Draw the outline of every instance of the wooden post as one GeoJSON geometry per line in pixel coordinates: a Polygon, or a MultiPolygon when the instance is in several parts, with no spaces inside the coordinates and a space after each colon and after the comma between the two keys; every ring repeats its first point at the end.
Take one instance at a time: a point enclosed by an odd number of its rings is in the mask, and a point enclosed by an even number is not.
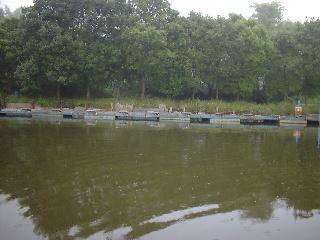
{"type": "Polygon", "coordinates": [[[318,127],[318,148],[320,148],[320,110],[319,108],[318,122],[319,126],[318,127]]]}

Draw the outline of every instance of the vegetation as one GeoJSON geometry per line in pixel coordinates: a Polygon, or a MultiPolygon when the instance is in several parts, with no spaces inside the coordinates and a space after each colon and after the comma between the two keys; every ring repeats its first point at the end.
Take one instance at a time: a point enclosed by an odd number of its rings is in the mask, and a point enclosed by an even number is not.
{"type": "MultiPolygon", "coordinates": [[[[147,98],[145,103],[154,98],[173,102],[181,109],[180,102],[189,103],[189,109],[199,108],[199,111],[215,112],[217,106],[228,111],[237,110],[237,107],[222,107],[222,100],[232,101],[224,104],[237,105],[234,101],[251,102],[262,104],[269,104],[284,101],[284,105],[293,104],[301,98],[305,104],[319,95],[320,63],[320,19],[308,19],[303,23],[282,20],[284,8],[278,1],[260,4],[256,3],[251,6],[256,12],[251,18],[245,19],[242,15],[230,14],[227,18],[219,16],[215,18],[192,12],[186,17],[182,17],[176,10],[172,9],[168,0],[92,0],[88,1],[76,0],[35,0],[34,6],[11,13],[9,9],[0,9],[0,91],[2,96],[18,93],[31,99],[60,98],[83,98],[86,103],[94,102],[98,105],[98,97],[111,98],[101,102],[115,102],[129,99],[147,98]],[[204,100],[200,108],[198,99],[204,100]]],[[[255,104],[245,104],[249,109],[255,104]]]]}
{"type": "MultiPolygon", "coordinates": [[[[140,97],[132,98],[125,97],[120,100],[115,98],[64,98],[58,99],[54,97],[50,98],[38,97],[40,98],[21,97],[17,98],[15,95],[6,96],[4,101],[8,103],[34,103],[41,107],[60,108],[58,107],[73,108],[95,108],[107,110],[111,110],[111,105],[115,106],[115,104],[119,103],[123,105],[132,105],[136,108],[158,108],[160,104],[165,105],[168,109],[172,106],[173,111],[177,111],[181,112],[185,111],[194,113],[199,112],[211,114],[220,113],[246,113],[251,112],[258,115],[294,115],[294,110],[297,105],[296,101],[290,100],[284,102],[260,104],[252,102],[240,101],[205,100],[195,99],[196,100],[189,99],[183,100],[164,98],[147,97],[142,100],[140,97]]],[[[313,99],[307,106],[303,106],[303,115],[319,113],[319,100],[313,99]]]]}

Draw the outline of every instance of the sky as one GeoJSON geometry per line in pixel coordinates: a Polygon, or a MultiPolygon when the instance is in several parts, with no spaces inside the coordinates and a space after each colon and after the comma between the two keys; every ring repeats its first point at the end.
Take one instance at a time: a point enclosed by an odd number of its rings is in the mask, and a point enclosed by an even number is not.
{"type": "MultiPolygon", "coordinates": [[[[249,6],[255,2],[260,3],[272,2],[272,0],[168,0],[171,4],[172,8],[179,11],[182,16],[186,16],[191,11],[200,12],[204,15],[208,15],[215,18],[219,15],[221,16],[228,17],[228,14],[231,13],[241,14],[248,19],[255,11],[249,6]]],[[[320,0],[278,0],[282,5],[285,9],[283,13],[283,19],[286,20],[288,19],[292,21],[300,21],[302,22],[308,17],[309,19],[313,17],[316,19],[320,18],[320,0]]],[[[17,8],[21,6],[29,6],[33,4],[33,0],[0,0],[2,7],[5,3],[13,12],[17,8]]]]}
{"type": "MultiPolygon", "coordinates": [[[[171,4],[172,8],[178,10],[180,14],[186,16],[192,9],[196,12],[200,12],[204,15],[208,15],[215,18],[219,15],[227,18],[229,13],[234,13],[241,14],[245,17],[248,18],[256,12],[249,6],[255,3],[269,3],[273,0],[168,0],[171,4]]],[[[278,0],[282,5],[285,9],[283,12],[283,20],[300,21],[304,22],[307,16],[309,18],[314,17],[315,19],[320,18],[320,0],[278,0]]]]}

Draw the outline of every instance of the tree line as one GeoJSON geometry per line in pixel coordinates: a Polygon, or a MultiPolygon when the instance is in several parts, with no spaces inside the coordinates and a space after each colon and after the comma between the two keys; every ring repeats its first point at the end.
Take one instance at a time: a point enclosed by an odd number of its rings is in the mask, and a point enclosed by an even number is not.
{"type": "Polygon", "coordinates": [[[304,101],[319,94],[320,64],[320,19],[306,19],[304,23],[283,20],[284,7],[277,1],[250,5],[256,11],[248,20],[241,15],[232,13],[227,17],[219,16],[215,18],[194,12],[185,17],[171,7],[168,0],[35,0],[32,7],[16,10],[13,15],[9,9],[0,9],[0,92],[7,94],[17,92],[34,97],[41,96],[51,97],[98,96],[112,95],[117,97],[124,96],[157,96],[169,98],[190,98],[236,100],[240,99],[259,102],[280,101],[304,96],[304,101]]]}

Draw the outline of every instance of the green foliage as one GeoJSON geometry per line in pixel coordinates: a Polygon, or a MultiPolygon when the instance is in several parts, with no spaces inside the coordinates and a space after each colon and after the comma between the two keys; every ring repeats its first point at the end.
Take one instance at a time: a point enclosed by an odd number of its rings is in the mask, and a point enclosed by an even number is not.
{"type": "Polygon", "coordinates": [[[16,87],[16,83],[14,77],[14,73],[16,69],[17,65],[16,57],[17,53],[16,44],[17,46],[18,36],[16,32],[19,24],[19,19],[14,17],[8,17],[0,19],[0,61],[1,65],[0,70],[0,92],[8,93],[12,93],[16,87]]]}
{"type": "Polygon", "coordinates": [[[127,96],[158,97],[177,99],[192,99],[191,108],[200,111],[212,111],[217,108],[212,105],[198,107],[197,98],[206,99],[268,102],[281,101],[304,96],[304,102],[318,95],[320,90],[319,76],[320,58],[319,54],[320,20],[311,19],[302,24],[282,20],[283,6],[277,1],[261,4],[255,3],[251,6],[257,11],[249,20],[240,15],[230,14],[228,18],[221,17],[213,18],[192,12],[186,17],[181,17],[177,11],[173,10],[167,0],[115,0],[109,1],[37,0],[32,7],[23,9],[19,18],[8,18],[9,11],[2,8],[0,24],[0,56],[1,60],[0,81],[0,91],[10,94],[18,88],[23,94],[36,98],[43,96],[47,97],[86,96],[87,101],[97,92],[108,92],[120,100],[127,96]]]}
{"type": "Polygon", "coordinates": [[[300,58],[300,63],[302,67],[303,81],[303,88],[304,98],[305,102],[307,102],[307,98],[311,96],[318,96],[320,89],[320,81],[319,83],[320,75],[319,71],[320,67],[320,44],[319,40],[320,34],[320,19],[316,20],[310,19],[312,20],[304,22],[304,27],[302,32],[301,41],[299,47],[301,57],[300,58]]]}
{"type": "Polygon", "coordinates": [[[272,31],[277,27],[277,25],[281,23],[283,16],[283,12],[285,8],[284,8],[280,2],[276,1],[272,1],[271,3],[255,3],[251,5],[251,9],[252,7],[256,12],[256,13],[252,15],[252,18],[257,19],[259,23],[260,23],[265,26],[267,30],[272,31]]]}
{"type": "MultiPolygon", "coordinates": [[[[13,95],[6,96],[2,95],[2,101],[8,103],[12,102],[31,103],[33,102],[42,107],[56,108],[57,107],[81,107],[96,108],[110,110],[112,104],[120,103],[124,105],[127,104],[132,105],[136,108],[157,108],[160,104],[164,104],[168,108],[172,107],[174,111],[183,111],[196,113],[198,112],[202,112],[210,114],[223,113],[236,113],[251,112],[252,114],[269,116],[270,115],[294,115],[294,110],[297,105],[296,101],[292,101],[264,104],[259,104],[243,101],[236,101],[206,100],[194,99],[196,100],[173,100],[166,98],[155,98],[147,97],[143,99],[138,97],[134,98],[123,98],[120,100],[113,98],[61,98],[60,100],[56,98],[42,98],[44,97],[33,98],[22,96],[18,98],[13,95]]],[[[319,114],[319,99],[316,98],[311,100],[309,105],[302,105],[303,109],[303,114],[319,114]]]]}

